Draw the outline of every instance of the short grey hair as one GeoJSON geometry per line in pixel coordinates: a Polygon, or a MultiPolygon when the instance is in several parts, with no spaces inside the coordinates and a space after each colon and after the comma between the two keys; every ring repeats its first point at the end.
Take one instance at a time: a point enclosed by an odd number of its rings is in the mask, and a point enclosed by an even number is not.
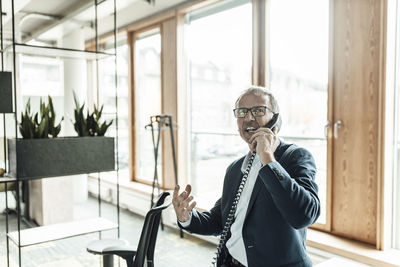
{"type": "MultiPolygon", "coordinates": [[[[237,108],[239,102],[244,95],[253,94],[251,95],[262,96],[268,96],[270,107],[269,107],[273,112],[274,113],[279,113],[279,106],[277,101],[271,91],[264,87],[258,86],[253,86],[253,85],[246,89],[247,90],[242,91],[235,103],[235,108],[237,108]]],[[[279,131],[282,123],[281,116],[279,116],[276,126],[277,126],[278,133],[279,131]]]]}
{"type": "Polygon", "coordinates": [[[253,94],[251,95],[262,96],[268,96],[269,101],[271,110],[275,113],[279,113],[279,106],[274,96],[271,91],[264,87],[256,86],[250,86],[249,88],[241,92],[240,96],[238,98],[235,103],[235,107],[238,107],[238,104],[241,99],[244,95],[253,94]]]}

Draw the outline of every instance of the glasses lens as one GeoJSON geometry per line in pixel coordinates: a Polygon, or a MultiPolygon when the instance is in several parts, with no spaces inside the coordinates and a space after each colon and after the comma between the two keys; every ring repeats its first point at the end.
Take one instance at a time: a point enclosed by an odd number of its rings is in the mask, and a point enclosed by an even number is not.
{"type": "Polygon", "coordinates": [[[253,107],[251,110],[252,114],[257,117],[262,116],[264,116],[266,112],[266,108],[261,106],[259,107],[253,107]]]}
{"type": "Polygon", "coordinates": [[[247,113],[247,109],[245,108],[236,108],[238,109],[234,109],[234,114],[236,118],[241,118],[245,117],[247,113]]]}

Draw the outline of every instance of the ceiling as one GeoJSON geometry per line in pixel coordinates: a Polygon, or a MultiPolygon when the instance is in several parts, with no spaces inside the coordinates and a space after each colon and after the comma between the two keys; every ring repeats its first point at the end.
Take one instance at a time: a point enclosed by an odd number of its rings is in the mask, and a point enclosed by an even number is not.
{"type": "MultiPolygon", "coordinates": [[[[51,45],[56,43],[72,31],[79,29],[84,30],[84,35],[86,40],[94,39],[95,33],[95,19],[96,9],[94,4],[96,0],[14,0],[14,6],[16,41],[23,43],[34,41],[42,42],[51,45]]],[[[117,12],[117,29],[165,10],[173,8],[185,2],[190,2],[194,0],[155,0],[155,4],[150,4],[144,0],[115,0],[117,12]]],[[[97,7],[97,27],[99,36],[112,31],[114,24],[113,16],[114,8],[114,0],[97,0],[99,3],[97,7]]],[[[7,15],[3,15],[4,35],[5,41],[11,41],[12,37],[12,32],[11,1],[3,1],[3,12],[7,15]]]]}

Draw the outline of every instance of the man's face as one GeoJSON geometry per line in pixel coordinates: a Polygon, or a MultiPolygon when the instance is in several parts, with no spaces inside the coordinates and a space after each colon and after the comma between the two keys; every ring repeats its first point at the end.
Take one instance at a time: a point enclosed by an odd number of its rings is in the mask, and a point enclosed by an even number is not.
{"type": "MultiPolygon", "coordinates": [[[[273,116],[272,112],[267,109],[266,114],[263,116],[258,117],[254,117],[249,110],[244,118],[237,118],[237,123],[239,132],[242,139],[248,143],[250,138],[254,133],[254,131],[249,131],[249,129],[257,130],[258,128],[263,127],[270,121],[273,116]]],[[[250,108],[258,106],[265,106],[270,107],[270,105],[267,96],[258,96],[251,94],[243,95],[238,103],[237,108],[250,108]]]]}

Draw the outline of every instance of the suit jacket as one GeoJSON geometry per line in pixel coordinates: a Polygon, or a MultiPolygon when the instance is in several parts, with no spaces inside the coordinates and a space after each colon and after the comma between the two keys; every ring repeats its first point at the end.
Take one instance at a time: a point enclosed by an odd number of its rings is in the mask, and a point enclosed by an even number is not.
{"type": "MultiPolygon", "coordinates": [[[[289,146],[281,141],[274,155],[277,161],[267,164],[260,169],[250,200],[242,230],[242,234],[246,250],[248,262],[248,267],[303,267],[313,266],[306,253],[306,228],[317,220],[320,213],[320,202],[317,194],[318,188],[314,180],[316,172],[315,162],[311,154],[304,148],[296,147],[282,159],[282,155],[289,146]]],[[[220,235],[224,225],[242,177],[241,167],[245,156],[231,164],[227,169],[225,177],[222,196],[211,210],[207,212],[200,212],[193,210],[191,222],[189,226],[184,229],[190,232],[205,235],[220,235]]]]}

